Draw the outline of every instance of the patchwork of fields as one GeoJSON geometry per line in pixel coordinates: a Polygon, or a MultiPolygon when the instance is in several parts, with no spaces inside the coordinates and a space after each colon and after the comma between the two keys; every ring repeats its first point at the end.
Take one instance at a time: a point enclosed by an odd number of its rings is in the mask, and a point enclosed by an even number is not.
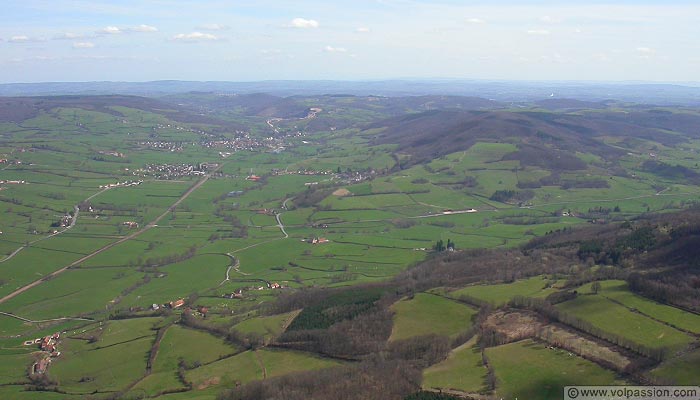
{"type": "MultiPolygon", "coordinates": [[[[695,384],[700,316],[688,310],[655,301],[631,290],[624,277],[604,278],[590,271],[620,262],[572,252],[556,274],[547,273],[548,254],[534,254],[541,267],[521,272],[526,243],[584,227],[614,225],[658,212],[682,211],[696,204],[699,191],[694,179],[700,140],[689,134],[680,141],[612,137],[590,139],[615,148],[599,153],[573,142],[574,153],[553,148],[549,129],[527,137],[477,135],[419,162],[425,142],[410,146],[385,140],[393,126],[366,128],[369,122],[396,112],[369,108],[350,109],[340,99],[312,98],[306,102],[327,101],[334,111],[312,118],[265,119],[232,109],[198,122],[180,122],[167,114],[119,105],[92,107],[67,104],[45,108],[23,121],[0,121],[0,358],[0,398],[33,398],[25,388],[40,389],[47,399],[129,398],[214,399],[224,389],[302,372],[361,365],[373,353],[394,356],[402,345],[445,355],[423,368],[422,388],[523,398],[555,398],[563,384],[617,384],[636,377],[674,383],[695,384]],[[541,334],[505,344],[495,333],[488,344],[481,324],[486,313],[523,306],[513,301],[524,298],[560,316],[558,323],[576,319],[558,339],[609,347],[641,365],[633,374],[616,370],[600,360],[588,360],[541,334]],[[474,250],[513,251],[514,256],[486,280],[452,280],[452,274],[423,286],[429,275],[411,275],[412,268],[426,261],[440,267],[474,250]],[[57,351],[41,352],[34,340],[59,332],[57,351]],[[559,155],[553,159],[530,157],[534,143],[559,155]],[[381,324],[366,342],[357,344],[350,335],[381,324]],[[331,334],[348,334],[335,344],[345,352],[334,353],[324,341],[331,334]],[[324,129],[312,128],[319,121],[341,124],[324,129]],[[44,372],[34,373],[44,360],[51,360],[44,372]],[[398,276],[402,285],[387,290],[398,276]]],[[[576,113],[547,114],[535,107],[516,118],[569,118],[576,113]]]]}

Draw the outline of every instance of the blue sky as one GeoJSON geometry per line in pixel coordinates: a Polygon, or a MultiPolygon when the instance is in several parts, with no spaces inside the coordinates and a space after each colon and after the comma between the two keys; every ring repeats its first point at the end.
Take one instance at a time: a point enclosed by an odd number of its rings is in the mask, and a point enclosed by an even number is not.
{"type": "Polygon", "coordinates": [[[589,80],[696,81],[700,64],[700,1],[471,1],[371,0],[337,1],[305,0],[293,1],[153,0],[149,1],[61,0],[5,0],[0,18],[0,82],[81,81],[100,80],[121,81],[141,81],[167,79],[198,80],[342,79],[445,78],[528,80],[589,80]]]}

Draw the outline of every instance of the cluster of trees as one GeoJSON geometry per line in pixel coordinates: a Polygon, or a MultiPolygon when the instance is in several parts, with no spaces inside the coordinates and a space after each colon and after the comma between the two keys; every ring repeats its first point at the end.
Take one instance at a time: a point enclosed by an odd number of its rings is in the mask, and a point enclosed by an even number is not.
{"type": "MultiPolygon", "coordinates": [[[[284,398],[289,400],[328,399],[354,399],[401,400],[419,391],[422,378],[421,369],[445,359],[450,350],[450,340],[446,336],[436,335],[426,335],[390,343],[359,362],[324,370],[298,373],[251,383],[222,393],[219,398],[223,400],[245,400],[279,398],[279,393],[284,393],[284,398]]],[[[425,397],[408,397],[420,400],[425,397]]]]}
{"type": "Polygon", "coordinates": [[[542,224],[555,223],[559,222],[560,218],[553,216],[524,216],[520,217],[513,216],[501,218],[501,222],[504,224],[513,225],[537,225],[542,224]]]}
{"type": "Polygon", "coordinates": [[[302,311],[289,326],[288,331],[318,329],[324,329],[329,327],[338,322],[348,319],[352,319],[375,308],[376,310],[376,303],[381,297],[385,290],[382,286],[374,288],[365,288],[351,289],[332,294],[326,298],[323,302],[305,307],[302,311]]]}
{"type": "Polygon", "coordinates": [[[149,268],[154,268],[160,266],[171,264],[184,261],[194,257],[197,251],[197,245],[192,245],[182,253],[169,255],[160,257],[150,257],[144,260],[140,258],[137,260],[136,264],[142,267],[149,268]]]}
{"type": "Polygon", "coordinates": [[[455,246],[454,241],[453,243],[449,238],[446,245],[443,240],[439,239],[433,247],[433,250],[436,252],[451,251],[455,250],[455,246]]]}
{"type": "Polygon", "coordinates": [[[375,357],[369,360],[352,365],[321,370],[291,374],[280,377],[255,382],[223,392],[217,399],[222,400],[262,400],[283,398],[287,400],[352,400],[356,399],[373,400],[402,400],[407,396],[419,390],[422,371],[406,362],[384,359],[380,357],[375,357]]]}
{"type": "Polygon", "coordinates": [[[517,191],[513,190],[497,190],[491,195],[489,199],[493,201],[497,201],[503,203],[508,203],[515,202],[520,203],[525,202],[533,198],[535,194],[534,191],[530,190],[517,191]]]}
{"type": "Polygon", "coordinates": [[[442,393],[425,391],[421,391],[410,395],[405,398],[405,400],[460,400],[463,398],[442,393]]]}
{"type": "Polygon", "coordinates": [[[302,192],[295,197],[294,201],[294,205],[298,207],[304,208],[317,206],[321,201],[327,197],[333,192],[332,188],[315,187],[309,186],[307,190],[302,192]]]}
{"type": "Polygon", "coordinates": [[[589,179],[585,180],[565,180],[561,182],[560,187],[565,190],[570,189],[586,189],[590,188],[594,189],[603,188],[609,188],[610,186],[607,180],[601,179],[589,179]]]}
{"type": "Polygon", "coordinates": [[[691,183],[696,184],[700,183],[700,174],[682,165],[671,165],[660,161],[648,160],[641,165],[643,169],[656,175],[672,179],[678,179],[689,180],[691,183]]]}
{"type": "Polygon", "coordinates": [[[655,227],[649,226],[643,226],[633,230],[630,234],[609,238],[603,238],[580,241],[577,255],[581,260],[585,260],[590,257],[597,263],[613,264],[618,265],[624,260],[629,260],[639,253],[651,249],[656,242],[655,227]]]}

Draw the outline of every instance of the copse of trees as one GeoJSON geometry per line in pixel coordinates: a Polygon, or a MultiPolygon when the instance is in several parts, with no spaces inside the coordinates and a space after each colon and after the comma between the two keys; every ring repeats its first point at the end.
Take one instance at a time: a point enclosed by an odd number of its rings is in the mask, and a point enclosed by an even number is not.
{"type": "Polygon", "coordinates": [[[439,239],[433,247],[434,252],[453,251],[455,250],[455,246],[454,241],[453,243],[449,238],[446,245],[443,240],[439,239]]]}
{"type": "Polygon", "coordinates": [[[243,386],[225,391],[218,396],[216,400],[262,400],[283,398],[287,400],[353,400],[357,399],[370,400],[402,400],[407,396],[419,390],[422,376],[419,369],[407,362],[398,360],[387,360],[379,355],[368,360],[352,365],[321,370],[290,374],[280,377],[253,382],[243,386]]]}

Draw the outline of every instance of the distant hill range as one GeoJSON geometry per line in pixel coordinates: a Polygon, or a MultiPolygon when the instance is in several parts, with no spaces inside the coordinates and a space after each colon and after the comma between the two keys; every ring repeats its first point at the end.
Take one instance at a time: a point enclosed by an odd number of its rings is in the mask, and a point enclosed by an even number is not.
{"type": "Polygon", "coordinates": [[[616,101],[591,101],[568,99],[550,99],[517,103],[462,96],[432,95],[394,97],[342,95],[300,95],[283,97],[265,93],[227,94],[204,92],[163,95],[157,98],[126,95],[79,95],[0,97],[0,122],[21,122],[57,108],[78,108],[105,113],[121,117],[120,107],[128,107],[161,115],[178,122],[205,124],[211,133],[225,136],[257,125],[258,133],[276,135],[269,127],[270,119],[278,119],[276,125],[295,130],[298,123],[307,134],[336,131],[341,135],[361,134],[374,146],[390,145],[397,161],[396,168],[405,168],[469,148],[478,142],[512,143],[518,149],[503,156],[502,161],[517,160],[521,167],[536,167],[550,172],[551,176],[527,183],[524,188],[560,183],[558,173],[586,170],[591,162],[579,157],[583,152],[595,156],[594,167],[606,170],[608,175],[626,175],[625,169],[619,165],[618,160],[632,150],[639,156],[643,170],[664,179],[679,180],[700,184],[700,173],[682,165],[671,165],[657,159],[649,159],[656,147],[676,147],[700,138],[700,114],[692,107],[676,107],[654,106],[616,101]]]}
{"type": "MultiPolygon", "coordinates": [[[[539,82],[460,80],[435,80],[338,81],[270,81],[248,82],[186,81],[169,80],[146,82],[61,82],[0,84],[0,96],[19,96],[85,94],[114,94],[148,96],[152,97],[178,93],[195,92],[208,92],[232,94],[266,93],[279,96],[318,95],[339,93],[362,96],[372,95],[393,97],[429,95],[474,96],[499,101],[512,102],[575,98],[581,101],[598,101],[611,99],[621,101],[651,104],[700,105],[700,85],[695,83],[681,84],[625,82],[613,83],[589,82],[539,82]]],[[[585,104],[548,102],[542,105],[568,108],[585,106],[585,104]]]]}

